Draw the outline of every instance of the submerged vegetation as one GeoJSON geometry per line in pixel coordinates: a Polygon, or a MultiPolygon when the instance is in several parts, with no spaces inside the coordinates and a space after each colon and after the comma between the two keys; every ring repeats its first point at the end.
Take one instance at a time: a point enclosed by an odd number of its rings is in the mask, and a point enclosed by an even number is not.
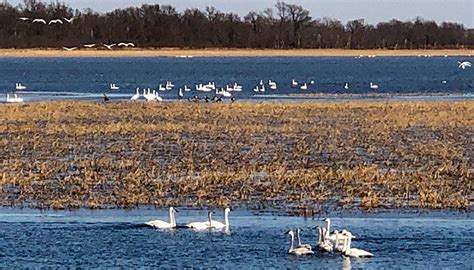
{"type": "Polygon", "coordinates": [[[308,215],[324,210],[350,208],[403,208],[408,207],[441,209],[446,208],[469,209],[472,196],[474,139],[474,101],[458,102],[405,102],[283,103],[244,103],[222,104],[166,103],[123,103],[59,102],[37,103],[18,106],[0,106],[0,146],[1,152],[0,203],[5,206],[22,206],[54,209],[121,207],[128,208],[143,205],[153,205],[159,207],[181,205],[193,207],[240,205],[256,209],[273,209],[308,215]]]}

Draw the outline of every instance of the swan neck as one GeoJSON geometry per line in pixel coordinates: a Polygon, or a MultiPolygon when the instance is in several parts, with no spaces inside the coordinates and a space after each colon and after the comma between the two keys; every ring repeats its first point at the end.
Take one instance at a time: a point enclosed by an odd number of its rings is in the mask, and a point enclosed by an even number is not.
{"type": "Polygon", "coordinates": [[[301,231],[297,230],[297,237],[298,245],[301,246],[301,243],[300,232],[301,231]]]}
{"type": "Polygon", "coordinates": [[[318,243],[319,245],[322,241],[322,230],[319,226],[318,228],[318,243]]]}
{"type": "Polygon", "coordinates": [[[224,217],[224,225],[227,227],[229,227],[229,219],[228,215],[229,217],[229,213],[230,212],[226,211],[224,217]]]}
{"type": "Polygon", "coordinates": [[[290,251],[294,249],[294,234],[290,234],[291,236],[291,238],[290,251]]]}

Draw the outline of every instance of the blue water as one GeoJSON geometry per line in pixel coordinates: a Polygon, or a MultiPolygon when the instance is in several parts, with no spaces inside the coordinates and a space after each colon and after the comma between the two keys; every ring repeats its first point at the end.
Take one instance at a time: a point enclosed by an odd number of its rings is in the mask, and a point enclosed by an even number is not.
{"type": "MultiPolygon", "coordinates": [[[[159,93],[165,99],[177,99],[177,89],[185,84],[194,88],[194,84],[215,81],[218,86],[223,86],[237,82],[243,86],[243,91],[234,95],[239,99],[304,99],[309,97],[289,97],[288,94],[304,94],[311,93],[360,95],[364,99],[367,94],[402,95],[414,95],[425,99],[441,93],[445,97],[469,99],[474,98],[474,68],[463,70],[459,69],[456,62],[462,60],[474,61],[474,57],[387,57],[365,58],[343,57],[268,57],[256,58],[241,57],[237,58],[0,58],[0,92],[2,96],[13,90],[16,82],[20,82],[28,87],[20,94],[26,100],[57,99],[99,99],[104,92],[114,99],[129,99],[134,93],[136,87],[157,89],[159,84],[164,84],[168,79],[178,87],[171,91],[159,93]],[[280,85],[277,91],[266,90],[265,94],[252,92],[261,79],[267,82],[270,78],[280,85]],[[291,79],[295,79],[301,83],[314,81],[307,91],[291,88],[291,79]],[[120,86],[120,91],[109,90],[109,83],[115,83],[120,86]],[[370,81],[380,85],[379,90],[371,90],[369,86],[370,81]],[[349,90],[344,89],[344,83],[349,83],[349,90]]],[[[185,99],[197,94],[213,97],[212,93],[193,92],[185,92],[185,99]]]]}
{"type": "MultiPolygon", "coordinates": [[[[350,230],[356,237],[352,246],[373,252],[375,257],[365,259],[346,259],[336,254],[317,254],[305,257],[295,257],[287,254],[289,240],[285,233],[287,229],[299,226],[303,228],[303,242],[315,243],[316,237],[311,228],[317,224],[323,216],[313,219],[296,217],[265,215],[239,210],[230,214],[231,232],[196,232],[186,229],[179,229],[172,231],[161,231],[141,225],[146,221],[158,218],[167,219],[167,210],[140,209],[129,211],[118,210],[41,212],[36,210],[2,208],[0,212],[0,268],[73,267],[89,268],[96,267],[123,267],[127,268],[148,267],[182,268],[187,267],[214,267],[230,269],[269,268],[292,268],[313,269],[317,268],[372,269],[388,268],[433,269],[449,268],[468,269],[474,265],[474,221],[470,213],[431,212],[420,214],[366,214],[362,213],[332,215],[332,224],[350,230]]],[[[177,224],[204,220],[207,212],[180,209],[177,218],[177,224]]],[[[222,214],[218,211],[216,219],[221,219],[222,214]]]]}

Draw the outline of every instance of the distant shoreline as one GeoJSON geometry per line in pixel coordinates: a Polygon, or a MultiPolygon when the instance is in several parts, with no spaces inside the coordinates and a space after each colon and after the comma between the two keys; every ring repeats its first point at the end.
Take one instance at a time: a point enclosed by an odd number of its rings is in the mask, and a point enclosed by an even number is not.
{"type": "Polygon", "coordinates": [[[362,56],[364,57],[383,56],[387,57],[420,56],[424,57],[435,56],[470,56],[474,55],[474,49],[444,50],[356,50],[334,49],[292,49],[286,50],[264,49],[191,49],[163,48],[161,49],[124,49],[118,50],[90,49],[82,49],[70,52],[59,49],[0,49],[0,57],[42,57],[46,58],[51,57],[181,57],[185,58],[192,57],[358,57],[362,56]]]}

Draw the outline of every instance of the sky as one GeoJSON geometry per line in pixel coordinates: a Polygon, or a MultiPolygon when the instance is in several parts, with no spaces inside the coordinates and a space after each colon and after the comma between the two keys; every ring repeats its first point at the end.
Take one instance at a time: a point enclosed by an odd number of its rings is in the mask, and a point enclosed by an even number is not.
{"type": "MultiPolygon", "coordinates": [[[[367,23],[375,24],[381,21],[387,21],[391,19],[408,20],[412,20],[418,16],[439,22],[445,21],[462,23],[469,28],[474,28],[474,0],[286,0],[287,3],[298,4],[309,10],[313,18],[319,18],[328,17],[340,20],[344,22],[356,19],[365,19],[367,23]]],[[[101,12],[106,12],[118,8],[122,8],[132,6],[139,6],[143,4],[168,4],[176,7],[178,11],[182,11],[187,8],[198,8],[203,9],[207,6],[214,6],[219,10],[225,12],[234,12],[241,16],[245,15],[251,11],[262,11],[266,8],[275,6],[276,0],[157,0],[153,1],[139,0],[59,0],[72,7],[80,9],[89,8],[101,12]]],[[[15,5],[23,1],[19,0],[6,0],[10,3],[15,5]]],[[[52,2],[49,0],[45,2],[52,2]]]]}

